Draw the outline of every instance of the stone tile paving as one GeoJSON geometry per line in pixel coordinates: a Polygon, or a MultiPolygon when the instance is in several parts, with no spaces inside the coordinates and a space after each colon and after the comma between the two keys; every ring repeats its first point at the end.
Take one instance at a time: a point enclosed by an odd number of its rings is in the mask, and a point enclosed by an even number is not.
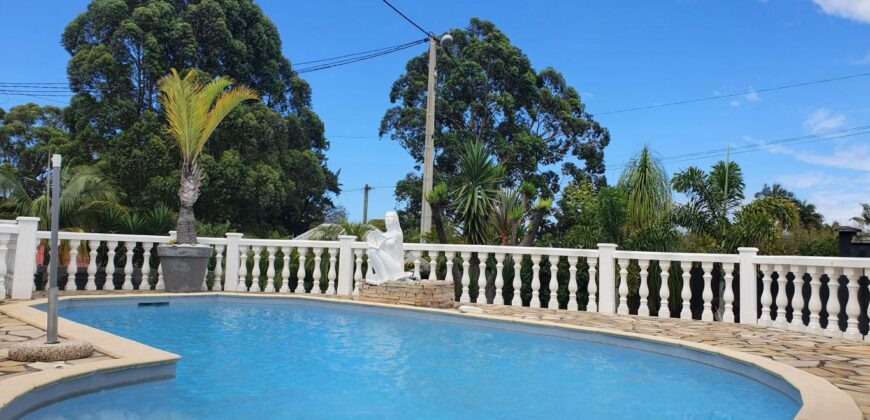
{"type": "Polygon", "coordinates": [[[849,394],[858,404],[866,418],[870,419],[870,346],[861,342],[829,338],[798,332],[772,328],[766,328],[716,322],[687,321],[676,319],[663,320],[652,317],[622,316],[559,310],[524,308],[506,306],[476,305],[486,314],[615,330],[677,339],[731,349],[767,358],[796,367],[817,376],[822,377],[849,394]]]}

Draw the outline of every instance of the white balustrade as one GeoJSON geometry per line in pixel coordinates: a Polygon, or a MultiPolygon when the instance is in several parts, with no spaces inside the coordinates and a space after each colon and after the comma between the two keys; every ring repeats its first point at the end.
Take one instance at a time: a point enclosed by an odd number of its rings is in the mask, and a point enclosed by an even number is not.
{"type": "Polygon", "coordinates": [[[107,264],[105,270],[106,275],[106,279],[102,290],[115,290],[114,279],[114,274],[116,269],[115,264],[116,248],[119,242],[115,241],[108,241],[107,264]]]}
{"type": "Polygon", "coordinates": [[[684,260],[680,262],[682,282],[681,287],[681,305],[680,318],[688,320],[692,319],[691,304],[691,276],[692,262],[690,261],[684,260]]]}
{"type": "Polygon", "coordinates": [[[772,270],[770,264],[761,264],[760,268],[762,272],[762,280],[761,309],[761,314],[758,321],[759,325],[764,326],[772,326],[772,320],[770,314],[770,307],[772,302],[771,285],[772,280],[771,275],[772,270]]]}
{"type": "Polygon", "coordinates": [[[214,279],[211,291],[222,291],[223,289],[222,281],[223,277],[223,269],[222,262],[223,258],[224,246],[222,245],[215,245],[215,260],[214,279]]]}
{"type": "Polygon", "coordinates": [[[774,266],[774,268],[778,276],[777,281],[778,289],[775,302],[777,307],[776,317],[772,325],[778,328],[788,328],[788,323],[786,317],[786,309],[788,302],[786,293],[788,266],[783,266],[782,264],[778,264],[774,266]]]}
{"type": "Polygon", "coordinates": [[[804,298],[803,293],[803,288],[804,282],[803,277],[804,271],[802,266],[792,265],[791,270],[794,276],[793,280],[794,292],[792,299],[792,309],[793,307],[792,319],[788,327],[790,330],[797,331],[803,331],[805,328],[803,321],[804,298]]]}
{"type": "Polygon", "coordinates": [[[252,281],[250,288],[250,292],[258,292],[262,291],[260,284],[260,279],[261,269],[260,267],[261,255],[263,247],[255,245],[251,247],[253,254],[253,263],[251,271],[252,281]]]}
{"type": "Polygon", "coordinates": [[[734,304],[733,279],[734,263],[723,263],[722,270],[723,268],[724,291],[723,308],[724,306],[723,319],[724,322],[735,323],[734,307],[733,302],[734,304]]]}
{"type": "Polygon", "coordinates": [[[470,259],[471,253],[467,252],[462,252],[462,266],[463,266],[461,282],[462,286],[462,293],[460,298],[460,302],[465,303],[470,303],[471,301],[469,289],[470,287],[470,273],[469,275],[470,259]]]}
{"type": "Polygon", "coordinates": [[[638,316],[649,316],[650,314],[648,303],[649,290],[648,285],[648,272],[649,260],[643,260],[637,260],[640,270],[640,282],[638,292],[640,298],[640,302],[638,310],[638,316]]]}
{"type": "Polygon", "coordinates": [[[239,246],[240,251],[239,278],[238,276],[237,291],[240,292],[246,292],[248,289],[246,284],[247,278],[247,256],[249,247],[244,245],[239,246]]]}
{"type": "Polygon", "coordinates": [[[522,296],[522,284],[521,271],[523,259],[522,256],[511,255],[510,257],[513,264],[513,272],[512,287],[513,295],[510,304],[512,306],[523,307],[522,296]]]}
{"type": "Polygon", "coordinates": [[[810,312],[809,317],[809,322],[807,329],[810,333],[821,334],[820,316],[822,308],[820,294],[821,276],[816,266],[808,266],[807,271],[811,291],[809,304],[808,308],[810,312]]]}
{"type": "Polygon", "coordinates": [[[141,280],[137,290],[150,290],[151,254],[153,244],[148,242],[143,242],[143,259],[140,271],[141,273],[141,280]]]}
{"type": "Polygon", "coordinates": [[[414,258],[413,261],[413,277],[417,279],[421,279],[420,264],[421,266],[421,252],[419,251],[413,251],[412,254],[414,258]]]}
{"type": "Polygon", "coordinates": [[[450,282],[454,282],[453,270],[455,254],[454,252],[445,251],[445,268],[446,266],[445,280],[450,282]]]}
{"type": "Polygon", "coordinates": [[[329,249],[329,267],[327,275],[327,281],[328,281],[326,293],[328,295],[332,295],[336,293],[335,281],[336,279],[336,272],[337,250],[329,249]]]}
{"type": "Polygon", "coordinates": [[[312,276],[312,288],[310,292],[312,294],[322,294],[321,285],[321,279],[322,277],[321,266],[323,248],[313,248],[314,256],[314,266],[312,276]]]}
{"type": "Polygon", "coordinates": [[[559,256],[548,256],[548,262],[550,265],[550,278],[548,286],[549,294],[549,298],[547,308],[552,309],[559,309],[558,296],[559,285],[558,282],[558,270],[559,256]]]}
{"type": "Polygon", "coordinates": [[[266,252],[268,253],[267,266],[267,270],[266,275],[267,277],[264,292],[274,293],[276,290],[274,286],[275,278],[275,266],[276,248],[273,246],[266,247],[266,252]]]}
{"type": "Polygon", "coordinates": [[[165,290],[165,287],[163,271],[163,265],[161,261],[158,266],[158,273],[157,282],[154,289],[157,290],[165,290]]]}
{"type": "Polygon", "coordinates": [[[827,323],[823,331],[823,335],[830,337],[841,337],[842,333],[839,328],[839,320],[840,308],[838,296],[839,286],[839,271],[836,267],[826,266],[822,269],[824,273],[828,278],[827,286],[828,290],[828,299],[823,305],[828,314],[827,323]]]}
{"type": "Polygon", "coordinates": [[[291,247],[281,247],[282,255],[282,266],[281,277],[282,281],[281,285],[279,289],[279,293],[285,294],[290,293],[290,263],[291,247]]]}
{"type": "Polygon", "coordinates": [[[299,254],[298,261],[299,265],[297,271],[297,285],[295,289],[294,288],[294,293],[305,294],[306,292],[305,288],[306,268],[307,248],[297,248],[298,256],[299,254]]]}
{"type": "Polygon", "coordinates": [[[702,321],[713,321],[714,317],[712,309],[713,292],[712,287],[712,275],[713,263],[709,261],[703,261],[702,264],[704,284],[704,289],[702,294],[703,304],[702,321]]]}
{"type": "Polygon", "coordinates": [[[570,311],[577,311],[579,308],[576,295],[578,290],[577,277],[577,266],[579,258],[575,256],[568,258],[569,270],[569,276],[568,291],[569,295],[566,309],[570,311]]]}
{"type": "Polygon", "coordinates": [[[596,272],[597,258],[587,258],[588,270],[588,278],[587,291],[588,295],[587,310],[589,312],[598,312],[597,297],[597,277],[596,272]]]}
{"type": "Polygon", "coordinates": [[[619,285],[618,287],[619,301],[617,309],[617,313],[621,315],[629,315],[629,308],[627,303],[628,291],[628,266],[631,260],[625,259],[618,259],[619,269],[619,285]]]}
{"type": "Polygon", "coordinates": [[[530,303],[530,307],[535,308],[540,308],[541,304],[539,295],[540,283],[540,269],[541,255],[532,255],[531,259],[533,264],[532,269],[533,273],[532,282],[532,295],[530,303]]]}
{"type": "Polygon", "coordinates": [[[669,271],[671,263],[667,260],[660,260],[659,263],[661,283],[659,289],[659,297],[660,299],[657,317],[665,319],[670,318],[670,309],[669,302],[670,290],[668,281],[670,275],[669,271]]]}
{"type": "Polygon", "coordinates": [[[78,270],[77,258],[80,244],[80,240],[70,240],[69,243],[70,251],[69,255],[69,259],[67,268],[68,278],[67,282],[62,290],[76,290],[76,274],[78,270]]]}
{"type": "Polygon", "coordinates": [[[88,277],[85,288],[85,290],[92,291],[97,289],[95,281],[95,276],[97,272],[97,262],[96,264],[98,249],[100,245],[100,240],[90,240],[89,243],[89,264],[87,269],[88,277]]]}
{"type": "Polygon", "coordinates": [[[132,277],[133,271],[133,259],[136,243],[137,242],[127,242],[123,245],[126,250],[125,257],[124,276],[124,280],[121,289],[124,290],[133,290],[132,277]]]}
{"type": "Polygon", "coordinates": [[[363,282],[363,274],[362,269],[363,259],[362,257],[363,253],[363,249],[354,249],[355,264],[354,273],[354,278],[353,278],[355,286],[351,296],[359,296],[360,292],[363,282]]]}
{"type": "Polygon", "coordinates": [[[493,302],[494,305],[504,305],[503,291],[502,291],[504,283],[503,274],[503,270],[504,266],[503,262],[505,258],[505,254],[501,253],[495,253],[496,267],[496,275],[494,283],[495,289],[495,294],[493,302]]]}
{"type": "Polygon", "coordinates": [[[862,336],[858,327],[858,318],[860,314],[860,308],[858,299],[859,283],[859,270],[855,268],[846,268],[843,273],[846,278],[848,294],[846,307],[847,323],[846,330],[843,335],[844,338],[855,340],[861,340],[862,336]]]}

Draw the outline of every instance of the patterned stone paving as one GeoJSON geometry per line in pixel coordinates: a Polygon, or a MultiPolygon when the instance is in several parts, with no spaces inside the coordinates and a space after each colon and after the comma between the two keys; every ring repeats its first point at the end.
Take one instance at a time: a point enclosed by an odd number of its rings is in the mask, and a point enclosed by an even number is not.
{"type": "Polygon", "coordinates": [[[870,346],[861,342],[829,338],[793,331],[714,322],[688,321],[676,319],[662,320],[650,317],[618,316],[595,313],[485,305],[476,305],[486,314],[511,317],[527,320],[542,321],[615,330],[670,338],[727,348],[767,358],[790,365],[825,379],[846,392],[856,401],[866,418],[870,420],[870,346]]]}

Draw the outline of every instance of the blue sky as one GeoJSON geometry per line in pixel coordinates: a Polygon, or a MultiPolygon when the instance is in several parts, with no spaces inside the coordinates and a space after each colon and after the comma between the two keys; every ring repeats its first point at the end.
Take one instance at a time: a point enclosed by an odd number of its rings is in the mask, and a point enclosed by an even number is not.
{"type": "MultiPolygon", "coordinates": [[[[748,0],[576,1],[560,0],[524,1],[394,0],[394,4],[427,28],[438,33],[466,25],[472,16],[494,21],[530,58],[536,69],[552,65],[579,91],[592,114],[632,107],[760,89],[802,82],[870,72],[870,0],[748,0]]],[[[832,130],[870,125],[870,76],[792,89],[755,93],[732,98],[595,117],[612,133],[612,142],[605,152],[607,167],[618,167],[646,143],[663,157],[730,147],[737,148],[832,130]]],[[[379,187],[370,193],[369,215],[378,216],[394,206],[392,185],[412,169],[413,161],[395,142],[376,139],[378,124],[389,103],[388,90],[410,57],[425,51],[425,45],[378,59],[304,75],[313,88],[314,108],[324,121],[331,141],[328,166],[341,172],[340,180],[345,190],[335,201],[348,209],[352,219],[361,219],[364,183],[379,187]]],[[[733,156],[745,172],[748,196],[759,190],[764,183],[779,182],[817,205],[828,220],[844,221],[860,212],[858,203],[870,201],[870,134],[808,143],[802,141],[776,144],[733,156]]],[[[377,0],[295,1],[263,0],[257,2],[278,27],[286,56],[294,63],[378,48],[418,39],[421,34],[377,0]]],[[[86,7],[87,1],[0,0],[0,40],[0,82],[64,82],[67,54],[59,44],[64,25],[86,7]]],[[[711,153],[689,160],[665,160],[669,174],[693,164],[707,169],[719,156],[711,153]]],[[[0,95],[0,106],[6,109],[33,98],[0,95]]],[[[611,183],[618,178],[618,168],[607,171],[611,183]]]]}

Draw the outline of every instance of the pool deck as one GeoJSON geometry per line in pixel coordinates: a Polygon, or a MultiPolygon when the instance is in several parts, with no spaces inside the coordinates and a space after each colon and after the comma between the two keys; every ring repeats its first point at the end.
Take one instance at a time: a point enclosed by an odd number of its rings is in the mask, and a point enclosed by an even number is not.
{"type": "MultiPolygon", "coordinates": [[[[782,329],[754,327],[745,325],[632,316],[625,316],[535,308],[470,304],[479,308],[484,315],[527,322],[537,322],[637,334],[710,346],[720,349],[740,352],[792,366],[802,371],[821,378],[847,393],[857,404],[866,419],[870,419],[870,344],[842,339],[835,339],[782,329]]],[[[3,312],[4,306],[15,301],[0,302],[0,389],[11,377],[21,380],[23,376],[37,375],[44,370],[53,369],[55,364],[28,364],[8,360],[8,348],[15,342],[44,336],[44,330],[19,319],[12,318],[3,312]]],[[[62,292],[62,296],[100,295],[135,295],[140,293],[127,291],[62,292]]],[[[112,356],[96,353],[91,358],[67,362],[71,365],[112,360],[112,356]]],[[[315,298],[347,300],[343,298],[320,295],[315,298]]],[[[247,293],[245,295],[275,296],[275,294],[247,293]]]]}

